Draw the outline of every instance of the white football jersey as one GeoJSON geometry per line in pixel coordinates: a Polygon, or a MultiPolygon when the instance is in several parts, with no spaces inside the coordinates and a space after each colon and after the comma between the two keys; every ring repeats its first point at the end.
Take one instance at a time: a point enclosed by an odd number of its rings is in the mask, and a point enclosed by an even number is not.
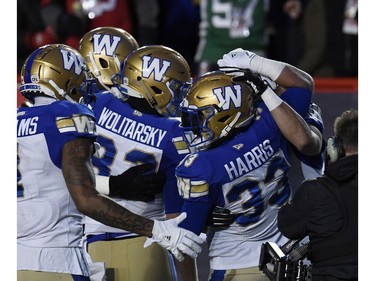
{"type": "MultiPolygon", "coordinates": [[[[97,140],[101,147],[93,158],[93,164],[96,173],[103,176],[119,175],[129,168],[142,163],[150,163],[154,165],[156,171],[161,171],[167,174],[168,178],[163,190],[164,194],[160,194],[151,202],[134,201],[117,198],[111,198],[119,204],[135,213],[152,219],[165,220],[165,210],[170,213],[179,212],[182,205],[182,201],[178,194],[176,180],[174,176],[174,169],[184,156],[179,155],[171,139],[182,135],[182,131],[179,125],[180,121],[175,118],[169,118],[142,113],[131,108],[128,104],[108,93],[97,93],[95,102],[92,106],[96,119],[98,136],[97,140]]],[[[121,236],[134,236],[135,234],[105,225],[85,216],[85,234],[92,235],[106,233],[121,233],[121,236]]]]}
{"type": "Polygon", "coordinates": [[[80,137],[96,138],[94,117],[91,111],[85,106],[65,101],[56,101],[49,105],[35,106],[28,108],[19,108],[17,112],[17,237],[18,251],[17,269],[23,269],[62,272],[83,275],[89,275],[81,247],[83,234],[82,223],[82,216],[78,211],[70,195],[61,170],[61,163],[62,149],[65,143],[80,137]]]}

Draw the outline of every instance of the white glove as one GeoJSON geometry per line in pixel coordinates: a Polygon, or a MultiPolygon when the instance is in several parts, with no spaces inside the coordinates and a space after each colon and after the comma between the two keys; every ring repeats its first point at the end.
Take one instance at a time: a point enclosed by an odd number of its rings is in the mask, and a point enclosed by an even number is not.
{"type": "Polygon", "coordinates": [[[221,60],[220,58],[217,62],[219,69],[223,70],[223,71],[235,69],[249,69],[253,71],[253,72],[257,72],[255,71],[256,70],[251,68],[251,62],[257,55],[249,51],[246,51],[241,48],[238,48],[224,55],[223,56],[221,60]]]}
{"type": "Polygon", "coordinates": [[[195,259],[202,250],[200,244],[204,243],[204,239],[198,236],[192,232],[182,228],[178,227],[178,224],[183,221],[187,217],[186,213],[181,213],[178,217],[169,220],[163,221],[154,220],[154,226],[152,231],[153,237],[147,239],[144,245],[145,248],[152,244],[153,242],[157,242],[160,245],[168,250],[180,261],[184,260],[183,254],[186,254],[195,259]]]}
{"type": "Polygon", "coordinates": [[[270,78],[273,82],[277,79],[286,65],[286,63],[281,62],[269,59],[259,56],[252,52],[245,50],[238,48],[233,50],[227,54],[223,55],[222,59],[219,59],[217,62],[220,70],[229,72],[233,72],[237,69],[248,69],[255,73],[270,78]]]}

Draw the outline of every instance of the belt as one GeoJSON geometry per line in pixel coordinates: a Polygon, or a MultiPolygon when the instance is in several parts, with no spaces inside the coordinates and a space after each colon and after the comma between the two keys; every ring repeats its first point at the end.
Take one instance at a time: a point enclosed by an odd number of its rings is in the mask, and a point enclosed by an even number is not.
{"type": "Polygon", "coordinates": [[[134,236],[135,235],[129,236],[123,236],[128,234],[126,233],[102,233],[104,234],[88,235],[87,236],[87,244],[89,244],[98,241],[109,241],[119,239],[125,239],[130,238],[139,237],[138,235],[134,236]]]}

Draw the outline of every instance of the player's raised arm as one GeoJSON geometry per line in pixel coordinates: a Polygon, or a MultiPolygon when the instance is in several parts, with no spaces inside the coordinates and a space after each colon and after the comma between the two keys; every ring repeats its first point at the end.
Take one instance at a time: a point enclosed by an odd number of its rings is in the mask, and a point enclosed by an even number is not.
{"type": "MultiPolygon", "coordinates": [[[[244,80],[249,81],[256,95],[262,99],[271,113],[281,131],[288,140],[300,151],[306,155],[314,155],[320,152],[322,144],[322,135],[311,129],[300,114],[299,114],[272,90],[269,85],[261,76],[267,77],[285,89],[292,88],[299,88],[307,90],[310,94],[310,104],[314,83],[313,78],[307,73],[293,66],[286,63],[261,57],[251,52],[240,49],[235,49],[218,60],[218,64],[221,69],[228,72],[244,71],[244,76],[235,78],[239,81],[244,80]]],[[[301,91],[301,99],[309,98],[306,92],[301,91]]],[[[307,107],[305,107],[305,113],[307,113],[307,107]]]]}

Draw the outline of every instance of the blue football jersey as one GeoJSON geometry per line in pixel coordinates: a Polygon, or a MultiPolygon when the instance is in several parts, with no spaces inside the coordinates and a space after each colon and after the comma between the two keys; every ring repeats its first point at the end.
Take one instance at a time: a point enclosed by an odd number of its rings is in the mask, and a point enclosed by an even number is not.
{"type": "MultiPolygon", "coordinates": [[[[261,243],[271,241],[278,243],[287,241],[279,232],[277,228],[277,215],[279,208],[291,198],[291,190],[287,175],[289,168],[288,155],[286,154],[288,142],[282,134],[264,103],[260,102],[257,109],[258,115],[255,121],[247,128],[214,148],[186,156],[176,170],[180,196],[184,198],[184,204],[183,211],[187,212],[187,218],[179,225],[198,234],[205,228],[209,213],[214,206],[225,207],[238,216],[235,222],[227,229],[215,232],[209,229],[207,235],[209,243],[210,267],[214,269],[233,269],[254,266],[258,265],[261,243]]],[[[306,115],[311,99],[311,92],[303,89],[291,88],[281,95],[282,99],[292,106],[294,110],[302,116],[306,115]]]]}

